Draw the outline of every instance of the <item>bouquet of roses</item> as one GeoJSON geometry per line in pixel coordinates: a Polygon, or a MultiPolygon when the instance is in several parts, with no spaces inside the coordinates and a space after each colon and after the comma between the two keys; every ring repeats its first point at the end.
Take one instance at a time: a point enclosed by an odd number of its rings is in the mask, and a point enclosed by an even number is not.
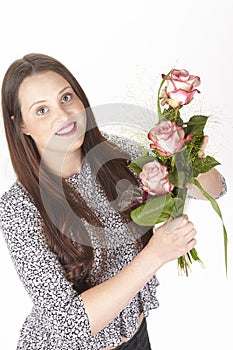
{"type": "MultiPolygon", "coordinates": [[[[141,226],[151,226],[182,215],[183,213],[188,187],[192,184],[198,187],[201,192],[210,202],[213,208],[222,220],[224,237],[225,266],[227,271],[227,233],[223,221],[221,211],[215,199],[206,192],[200,184],[197,178],[200,173],[205,173],[220,163],[210,156],[204,157],[202,149],[205,142],[204,130],[208,117],[203,115],[194,115],[187,121],[183,120],[180,112],[182,107],[192,101],[195,94],[200,92],[196,89],[200,84],[200,78],[197,76],[189,75],[189,71],[173,69],[167,74],[162,76],[162,80],[158,92],[158,102],[157,104],[159,120],[153,128],[149,131],[148,136],[150,142],[150,149],[144,149],[142,156],[133,161],[129,166],[138,174],[142,184],[140,191],[130,189],[131,199],[129,207],[133,208],[133,205],[137,203],[137,208],[131,211],[131,217],[134,222],[141,226]]],[[[178,268],[180,273],[184,272],[187,274],[193,260],[202,263],[194,247],[190,252],[178,259],[178,268]]],[[[126,190],[124,196],[128,195],[126,190]]]]}

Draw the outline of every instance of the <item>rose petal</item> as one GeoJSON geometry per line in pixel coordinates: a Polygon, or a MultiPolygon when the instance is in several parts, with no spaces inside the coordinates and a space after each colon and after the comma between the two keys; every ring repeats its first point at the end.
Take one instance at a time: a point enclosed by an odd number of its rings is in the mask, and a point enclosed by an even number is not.
{"type": "Polygon", "coordinates": [[[144,165],[142,169],[142,171],[139,175],[139,176],[142,181],[143,186],[142,187],[144,191],[152,195],[159,194],[165,194],[169,192],[173,189],[173,185],[169,182],[167,178],[168,174],[168,170],[166,165],[164,165],[160,164],[156,159],[155,161],[149,162],[144,165]]]}
{"type": "Polygon", "coordinates": [[[173,79],[173,81],[171,81],[169,80],[168,82],[166,91],[167,93],[172,91],[179,90],[179,89],[182,90],[189,92],[191,92],[193,89],[193,85],[191,83],[182,81],[180,80],[173,79]]]}
{"type": "Polygon", "coordinates": [[[189,92],[182,90],[178,89],[180,90],[173,91],[169,93],[168,94],[169,98],[176,101],[180,101],[178,102],[182,104],[181,105],[187,104],[188,103],[192,100],[195,93],[196,92],[200,92],[197,90],[196,89],[191,92],[189,92]]]}
{"type": "Polygon", "coordinates": [[[176,125],[176,129],[180,139],[183,139],[185,135],[185,132],[183,128],[179,125],[174,122],[176,125]]]}
{"type": "Polygon", "coordinates": [[[161,155],[165,156],[169,156],[173,153],[171,153],[167,151],[166,151],[157,145],[153,144],[150,144],[150,148],[155,150],[161,155]]]}
{"type": "Polygon", "coordinates": [[[176,69],[173,69],[171,73],[172,78],[180,80],[187,81],[189,77],[189,73],[188,71],[184,69],[180,70],[176,69]]]}
{"type": "Polygon", "coordinates": [[[192,75],[189,77],[189,82],[194,86],[192,87],[196,87],[199,86],[201,82],[200,77],[192,75]]]}
{"type": "Polygon", "coordinates": [[[176,100],[168,99],[166,103],[171,107],[174,109],[180,106],[182,106],[182,103],[181,102],[176,100]]]}

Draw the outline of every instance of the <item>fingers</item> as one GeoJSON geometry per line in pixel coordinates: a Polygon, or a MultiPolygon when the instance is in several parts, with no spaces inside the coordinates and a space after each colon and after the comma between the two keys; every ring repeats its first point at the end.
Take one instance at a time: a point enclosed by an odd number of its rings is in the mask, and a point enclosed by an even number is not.
{"type": "Polygon", "coordinates": [[[167,221],[166,226],[166,233],[170,233],[176,229],[181,227],[187,224],[188,222],[188,216],[185,214],[175,219],[171,219],[167,221]]]}
{"type": "Polygon", "coordinates": [[[196,230],[192,222],[188,221],[188,219],[187,215],[178,218],[169,222],[170,226],[175,223],[176,225],[174,225],[173,226],[173,231],[170,231],[170,233],[173,237],[173,241],[180,247],[180,251],[183,252],[182,255],[187,253],[189,251],[194,247],[196,243],[196,239],[194,238],[196,234],[196,230]],[[177,222],[178,224],[179,222],[179,226],[177,226],[177,222]]]}
{"type": "Polygon", "coordinates": [[[184,234],[184,239],[187,244],[190,240],[192,240],[196,234],[196,232],[195,228],[194,228],[192,223],[189,223],[189,227],[187,224],[188,228],[188,232],[184,234]]]}
{"type": "Polygon", "coordinates": [[[208,135],[205,135],[203,139],[202,150],[204,151],[207,145],[209,139],[208,135]]]}
{"type": "Polygon", "coordinates": [[[185,254],[191,250],[196,244],[196,239],[194,238],[196,234],[196,231],[192,223],[188,223],[187,226],[188,230],[187,233],[184,234],[183,242],[185,251],[185,254]]]}
{"type": "Polygon", "coordinates": [[[182,232],[182,234],[184,237],[189,234],[192,230],[195,230],[194,227],[193,223],[189,221],[188,220],[187,224],[181,227],[177,228],[178,233],[179,232],[182,232]]]}
{"type": "Polygon", "coordinates": [[[194,247],[196,244],[197,243],[195,238],[194,238],[188,242],[187,245],[187,252],[189,252],[193,247],[194,249],[194,247]]]}
{"type": "Polygon", "coordinates": [[[150,240],[148,246],[156,251],[157,256],[159,255],[163,263],[173,260],[185,255],[188,252],[195,246],[196,242],[195,235],[196,235],[196,231],[192,222],[190,222],[187,215],[182,215],[175,219],[170,219],[160,227],[156,228],[155,233],[150,240]]]}
{"type": "Polygon", "coordinates": [[[204,158],[205,156],[205,149],[207,145],[209,139],[207,135],[205,135],[203,139],[202,145],[201,148],[198,153],[198,157],[200,158],[204,158]]]}

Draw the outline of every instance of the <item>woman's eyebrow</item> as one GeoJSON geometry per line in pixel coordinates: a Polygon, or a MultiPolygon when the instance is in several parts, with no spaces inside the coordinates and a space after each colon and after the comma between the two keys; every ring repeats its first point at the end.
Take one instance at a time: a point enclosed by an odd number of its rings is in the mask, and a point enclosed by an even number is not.
{"type": "Polygon", "coordinates": [[[46,102],[46,100],[39,100],[41,101],[37,101],[32,104],[29,108],[29,112],[33,106],[40,103],[46,102]]]}
{"type": "Polygon", "coordinates": [[[71,88],[71,86],[69,85],[65,87],[57,94],[62,94],[66,89],[71,88]]]}
{"type": "MultiPolygon", "coordinates": [[[[46,102],[46,100],[41,100],[34,102],[29,108],[29,110],[35,105],[37,104],[46,102]]],[[[69,86],[64,87],[63,89],[58,92],[58,95],[62,94],[66,89],[71,88],[70,84],[69,86]]]]}

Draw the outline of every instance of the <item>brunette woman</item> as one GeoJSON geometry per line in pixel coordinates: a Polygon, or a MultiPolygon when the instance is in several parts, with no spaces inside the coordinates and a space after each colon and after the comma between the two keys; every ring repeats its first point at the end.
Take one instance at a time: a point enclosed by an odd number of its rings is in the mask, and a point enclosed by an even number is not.
{"type": "MultiPolygon", "coordinates": [[[[16,181],[2,197],[0,204],[0,224],[17,272],[33,302],[33,309],[22,325],[17,350],[48,350],[151,349],[146,324],[146,318],[151,310],[157,308],[156,290],[158,283],[155,273],[165,264],[183,255],[196,245],[195,228],[185,215],[173,224],[173,231],[166,234],[166,224],[154,231],[138,227],[131,222],[129,212],[120,213],[116,206],[119,193],[119,183],[128,183],[139,185],[138,178],[128,167],[129,161],[140,154],[139,146],[124,138],[109,138],[103,135],[98,128],[87,98],[78,82],[62,63],[51,57],[40,54],[29,54],[11,64],[5,75],[2,87],[2,108],[6,135],[13,167],[17,177],[16,181]]],[[[222,184],[219,174],[215,169],[204,176],[202,184],[215,198],[222,192],[222,184]]]]}

